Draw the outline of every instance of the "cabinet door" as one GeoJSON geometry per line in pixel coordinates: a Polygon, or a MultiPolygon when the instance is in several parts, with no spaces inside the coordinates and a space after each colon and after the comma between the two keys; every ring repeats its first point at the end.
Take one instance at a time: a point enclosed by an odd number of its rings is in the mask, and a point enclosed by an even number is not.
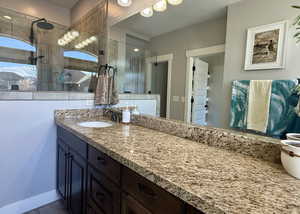
{"type": "Polygon", "coordinates": [[[124,193],[122,195],[122,210],[121,214],[153,214],[148,210],[140,203],[128,194],[124,193]]]}
{"type": "Polygon", "coordinates": [[[198,210],[191,206],[187,205],[187,214],[205,214],[199,210],[198,210]]]}
{"type": "Polygon", "coordinates": [[[67,199],[67,177],[68,159],[68,151],[67,146],[62,143],[62,142],[58,140],[57,149],[57,189],[63,200],[66,201],[67,199]]]}
{"type": "Polygon", "coordinates": [[[69,200],[69,205],[68,207],[71,214],[85,214],[86,212],[86,203],[85,199],[86,199],[85,195],[86,193],[85,188],[86,180],[87,162],[78,155],[75,153],[71,151],[70,153],[69,164],[69,195],[68,202],[69,200]]]}
{"type": "Polygon", "coordinates": [[[87,207],[87,214],[106,214],[101,211],[99,210],[96,211],[96,209],[92,207],[92,206],[88,204],[87,207]]]}
{"type": "Polygon", "coordinates": [[[87,200],[90,205],[93,205],[94,210],[96,210],[97,214],[103,214],[101,213],[110,214],[120,214],[121,199],[119,198],[121,197],[120,192],[120,188],[102,174],[97,171],[93,168],[92,167],[88,167],[88,171],[87,200]]]}

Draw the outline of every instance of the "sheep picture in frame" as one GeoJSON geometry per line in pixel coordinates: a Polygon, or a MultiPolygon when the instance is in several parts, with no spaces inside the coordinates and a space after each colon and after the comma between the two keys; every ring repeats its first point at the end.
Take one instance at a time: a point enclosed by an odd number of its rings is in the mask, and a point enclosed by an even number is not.
{"type": "Polygon", "coordinates": [[[245,62],[245,70],[254,70],[281,69],[285,68],[286,47],[287,37],[287,29],[288,25],[287,21],[280,22],[256,27],[248,29],[247,36],[247,42],[245,62]]]}

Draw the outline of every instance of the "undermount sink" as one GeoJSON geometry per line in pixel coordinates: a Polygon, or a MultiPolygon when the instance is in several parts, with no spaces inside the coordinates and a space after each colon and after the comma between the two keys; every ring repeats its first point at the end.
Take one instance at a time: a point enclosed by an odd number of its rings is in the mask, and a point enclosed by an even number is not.
{"type": "Polygon", "coordinates": [[[107,122],[97,121],[91,121],[87,122],[81,122],[77,124],[82,127],[93,128],[103,128],[112,126],[112,124],[107,122]]]}

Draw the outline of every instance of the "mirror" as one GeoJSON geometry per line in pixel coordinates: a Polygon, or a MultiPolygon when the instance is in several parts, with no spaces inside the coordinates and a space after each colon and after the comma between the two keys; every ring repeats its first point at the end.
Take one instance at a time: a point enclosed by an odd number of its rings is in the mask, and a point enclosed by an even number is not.
{"type": "Polygon", "coordinates": [[[110,27],[109,31],[109,62],[118,68],[118,85],[120,93],[160,94],[161,98],[160,109],[160,116],[199,125],[231,129],[279,138],[283,138],[286,132],[300,132],[297,126],[298,112],[295,108],[298,103],[298,95],[293,93],[298,83],[297,58],[300,51],[293,36],[296,28],[290,25],[300,12],[285,1],[276,1],[275,5],[256,0],[252,1],[238,0],[204,0],[200,1],[188,0],[178,1],[176,6],[170,1],[162,0],[161,4],[167,6],[162,8],[150,7],[125,19],[110,27]],[[267,13],[278,14],[271,17],[267,13]]]}
{"type": "Polygon", "coordinates": [[[106,49],[107,32],[106,29],[106,3],[102,2],[84,14],[80,14],[80,19],[76,20],[71,20],[72,24],[67,26],[53,22],[42,17],[35,17],[4,8],[0,8],[0,91],[64,91],[87,92],[93,91],[90,83],[93,76],[93,72],[97,71],[99,54],[99,50],[106,49]]]}

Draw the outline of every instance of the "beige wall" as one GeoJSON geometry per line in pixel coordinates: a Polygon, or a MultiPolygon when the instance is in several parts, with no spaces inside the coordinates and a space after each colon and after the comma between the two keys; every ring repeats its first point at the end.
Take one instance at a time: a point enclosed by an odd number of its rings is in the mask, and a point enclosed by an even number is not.
{"type": "Polygon", "coordinates": [[[98,0],[81,0],[77,2],[71,10],[71,23],[73,24],[80,20],[81,16],[82,17],[99,4],[100,1],[98,0]]]}
{"type": "Polygon", "coordinates": [[[152,54],[158,55],[169,54],[174,54],[172,74],[171,104],[170,115],[171,119],[175,119],[184,120],[185,103],[184,103],[185,89],[186,63],[187,61],[186,54],[186,50],[207,47],[221,44],[225,43],[226,21],[225,17],[220,19],[214,20],[194,25],[169,33],[152,38],[150,42],[150,46],[152,54]],[[173,96],[180,96],[179,102],[173,102],[173,96]]]}
{"type": "Polygon", "coordinates": [[[294,31],[291,24],[296,16],[300,14],[300,10],[292,9],[290,6],[294,4],[299,4],[299,0],[292,0],[288,1],[280,0],[248,0],[229,6],[228,12],[227,25],[226,52],[225,59],[224,82],[225,97],[223,106],[225,107],[221,117],[222,123],[224,127],[228,127],[231,95],[231,84],[233,80],[267,79],[292,79],[300,76],[299,68],[300,64],[299,58],[300,54],[300,47],[295,46],[295,42],[292,36],[294,31]],[[288,43],[287,64],[286,68],[282,70],[270,70],[248,71],[243,70],[244,65],[247,28],[268,24],[283,20],[289,20],[290,22],[288,36],[288,43]]]}
{"type": "Polygon", "coordinates": [[[48,1],[34,0],[1,0],[0,3],[0,7],[8,8],[9,9],[22,13],[27,14],[31,16],[45,18],[54,22],[64,25],[69,26],[70,24],[70,10],[65,8],[60,7],[50,3],[48,1]]]}

